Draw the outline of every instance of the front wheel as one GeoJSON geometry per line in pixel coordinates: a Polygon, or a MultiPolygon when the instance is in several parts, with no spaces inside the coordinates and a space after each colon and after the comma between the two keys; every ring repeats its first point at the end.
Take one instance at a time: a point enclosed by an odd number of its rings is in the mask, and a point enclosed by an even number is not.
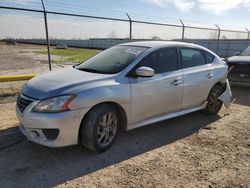
{"type": "Polygon", "coordinates": [[[117,130],[119,126],[120,121],[119,116],[116,109],[112,106],[107,104],[105,104],[94,107],[87,115],[81,126],[80,133],[80,143],[89,149],[99,152],[103,152],[111,147],[117,134],[117,130]]]}
{"type": "Polygon", "coordinates": [[[219,85],[215,85],[211,90],[208,97],[208,102],[206,108],[204,110],[205,113],[210,114],[217,114],[220,110],[222,106],[222,101],[217,98],[222,94],[223,90],[223,87],[219,85]]]}

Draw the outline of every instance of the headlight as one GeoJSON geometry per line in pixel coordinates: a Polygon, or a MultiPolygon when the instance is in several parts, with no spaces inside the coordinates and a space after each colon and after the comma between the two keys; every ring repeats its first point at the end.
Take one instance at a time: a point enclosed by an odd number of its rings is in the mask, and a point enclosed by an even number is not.
{"type": "Polygon", "coordinates": [[[71,101],[75,98],[75,95],[66,95],[64,96],[60,96],[47,99],[44,100],[40,102],[34,107],[33,111],[38,112],[60,112],[70,110],[68,106],[71,101]]]}

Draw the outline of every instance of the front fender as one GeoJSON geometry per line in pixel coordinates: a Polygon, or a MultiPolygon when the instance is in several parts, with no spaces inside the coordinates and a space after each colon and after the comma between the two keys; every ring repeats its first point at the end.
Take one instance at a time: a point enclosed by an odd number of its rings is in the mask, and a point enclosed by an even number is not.
{"type": "Polygon", "coordinates": [[[230,86],[228,79],[226,81],[226,90],[217,98],[223,102],[226,108],[229,108],[231,103],[232,94],[230,86]]]}
{"type": "Polygon", "coordinates": [[[91,108],[97,104],[105,102],[114,102],[120,105],[121,106],[129,107],[130,101],[130,88],[129,84],[112,84],[108,85],[101,85],[97,87],[81,90],[83,91],[79,90],[76,94],[77,96],[69,105],[70,109],[72,109],[91,108]]]}

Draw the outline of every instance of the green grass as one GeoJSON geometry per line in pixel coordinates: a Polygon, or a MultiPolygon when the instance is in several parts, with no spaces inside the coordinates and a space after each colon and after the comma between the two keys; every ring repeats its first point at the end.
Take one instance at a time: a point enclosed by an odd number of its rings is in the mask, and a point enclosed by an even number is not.
{"type": "MultiPolygon", "coordinates": [[[[56,60],[53,60],[53,56],[52,58],[52,62],[56,63],[71,62],[75,63],[78,62],[82,62],[86,60],[101,51],[99,50],[87,49],[73,48],[70,48],[66,49],[51,49],[51,54],[52,56],[55,55],[60,56],[62,57],[56,60]]],[[[47,54],[47,50],[37,50],[39,51],[35,51],[35,53],[40,54],[47,54]]]]}
{"type": "Polygon", "coordinates": [[[3,45],[7,43],[3,41],[0,41],[0,45],[3,45]]]}

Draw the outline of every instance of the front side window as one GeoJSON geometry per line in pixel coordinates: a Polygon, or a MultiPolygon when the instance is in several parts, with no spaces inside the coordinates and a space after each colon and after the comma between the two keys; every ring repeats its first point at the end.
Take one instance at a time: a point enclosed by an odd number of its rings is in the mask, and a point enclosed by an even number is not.
{"type": "Polygon", "coordinates": [[[162,48],[164,49],[157,50],[151,53],[142,60],[137,67],[142,66],[150,67],[150,68],[154,69],[156,74],[172,71],[177,70],[178,68],[178,60],[177,56],[178,56],[176,48],[162,48]]]}
{"type": "Polygon", "coordinates": [[[204,54],[201,50],[189,48],[181,48],[182,63],[182,67],[185,68],[193,67],[203,65],[207,64],[206,63],[205,55],[204,54]]]}
{"type": "Polygon", "coordinates": [[[76,69],[89,72],[107,74],[115,74],[121,71],[125,68],[133,61],[145,51],[149,48],[145,47],[127,46],[120,46],[118,45],[105,50],[94,56],[77,66],[75,66],[76,69]]]}

